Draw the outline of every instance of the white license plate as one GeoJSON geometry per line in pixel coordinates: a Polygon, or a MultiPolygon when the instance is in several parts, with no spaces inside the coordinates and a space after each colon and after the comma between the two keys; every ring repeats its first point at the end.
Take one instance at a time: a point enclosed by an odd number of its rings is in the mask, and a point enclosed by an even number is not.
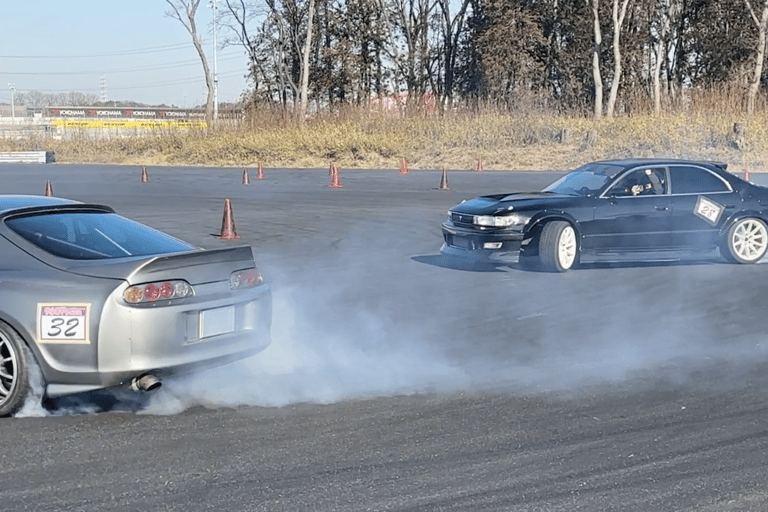
{"type": "Polygon", "coordinates": [[[200,314],[200,325],[199,323],[200,339],[233,332],[235,328],[235,306],[225,307],[201,311],[200,314]]]}

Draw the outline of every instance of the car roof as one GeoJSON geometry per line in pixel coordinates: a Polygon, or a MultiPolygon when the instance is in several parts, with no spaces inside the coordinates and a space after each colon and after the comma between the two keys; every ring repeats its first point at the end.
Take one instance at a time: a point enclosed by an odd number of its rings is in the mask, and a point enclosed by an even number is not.
{"type": "Polygon", "coordinates": [[[727,163],[716,161],[694,160],[663,158],[628,158],[626,159],[612,159],[600,161],[599,163],[613,164],[622,166],[629,168],[644,165],[683,164],[701,164],[718,167],[722,170],[727,170],[727,163]]]}
{"type": "Polygon", "coordinates": [[[68,205],[73,204],[79,204],[79,202],[72,200],[47,196],[25,195],[0,195],[0,214],[23,208],[46,206],[68,205]]]}

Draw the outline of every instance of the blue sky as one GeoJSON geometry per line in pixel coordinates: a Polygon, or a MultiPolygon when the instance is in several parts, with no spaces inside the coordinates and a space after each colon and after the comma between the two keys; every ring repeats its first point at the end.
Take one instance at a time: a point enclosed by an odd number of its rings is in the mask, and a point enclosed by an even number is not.
{"type": "MultiPolygon", "coordinates": [[[[101,95],[103,79],[108,100],[124,100],[189,107],[204,103],[206,90],[200,58],[192,45],[191,37],[179,21],[164,14],[171,8],[165,0],[2,0],[0,17],[0,103],[11,103],[11,90],[8,84],[13,84],[18,92],[36,90],[46,93],[76,91],[101,95]]],[[[242,47],[219,48],[216,53],[219,83],[218,94],[219,101],[237,101],[247,86],[247,58],[242,47]]],[[[196,16],[196,22],[210,66],[213,71],[213,54],[212,11],[209,0],[202,0],[196,16]]],[[[227,35],[219,26],[216,39],[221,43],[227,35]]]]}

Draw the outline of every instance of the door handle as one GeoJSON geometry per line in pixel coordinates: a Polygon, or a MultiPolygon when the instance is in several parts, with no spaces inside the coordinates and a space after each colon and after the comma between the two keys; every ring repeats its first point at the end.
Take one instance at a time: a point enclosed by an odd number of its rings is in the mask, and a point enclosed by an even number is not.
{"type": "Polygon", "coordinates": [[[733,209],[735,208],[735,204],[729,204],[724,206],[725,209],[733,209]]]}
{"type": "Polygon", "coordinates": [[[658,211],[666,211],[668,210],[668,206],[658,205],[654,208],[658,211]]]}

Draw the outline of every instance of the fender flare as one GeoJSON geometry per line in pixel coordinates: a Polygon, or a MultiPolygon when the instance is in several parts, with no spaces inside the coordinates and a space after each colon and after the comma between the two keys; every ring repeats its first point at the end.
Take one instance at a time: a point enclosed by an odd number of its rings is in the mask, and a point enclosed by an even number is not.
{"type": "Polygon", "coordinates": [[[752,210],[745,210],[736,212],[724,222],[719,232],[719,237],[723,240],[725,240],[733,224],[744,218],[755,218],[759,219],[768,225],[768,215],[764,214],[764,213],[752,210]]]}
{"type": "Polygon", "coordinates": [[[540,232],[544,224],[551,221],[559,220],[568,222],[575,229],[577,240],[579,241],[578,248],[581,249],[581,240],[582,236],[580,226],[577,220],[569,214],[563,211],[557,211],[543,210],[534,215],[526,228],[524,233],[526,237],[532,237],[540,232]]]}

